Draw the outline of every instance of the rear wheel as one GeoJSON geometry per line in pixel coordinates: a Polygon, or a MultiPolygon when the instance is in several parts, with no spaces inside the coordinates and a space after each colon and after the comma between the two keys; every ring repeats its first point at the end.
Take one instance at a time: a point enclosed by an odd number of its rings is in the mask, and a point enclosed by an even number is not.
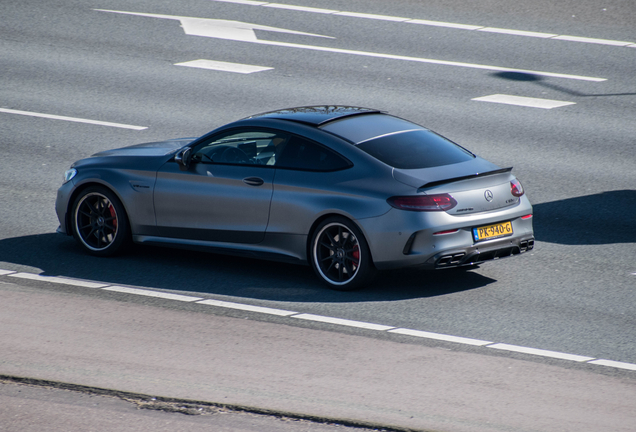
{"type": "Polygon", "coordinates": [[[359,229],[350,220],[340,217],[332,217],[322,222],[316,229],[312,237],[310,255],[312,267],[321,280],[327,284],[330,288],[343,291],[357,289],[368,283],[375,273],[367,243],[359,229]]]}
{"type": "Polygon", "coordinates": [[[129,240],[129,224],[122,204],[112,191],[100,186],[92,186],[81,192],[74,202],[72,213],[72,225],[73,235],[83,248],[91,254],[99,256],[110,256],[120,251],[122,247],[129,240]]]}

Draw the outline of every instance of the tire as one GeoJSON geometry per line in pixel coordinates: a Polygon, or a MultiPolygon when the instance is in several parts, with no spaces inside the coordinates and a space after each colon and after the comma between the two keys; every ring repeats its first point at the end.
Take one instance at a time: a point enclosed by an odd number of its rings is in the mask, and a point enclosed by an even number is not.
{"type": "Polygon", "coordinates": [[[318,277],[332,289],[343,291],[358,289],[368,284],[376,271],[373,265],[368,245],[363,235],[354,223],[344,217],[331,217],[320,223],[313,233],[310,245],[310,260],[313,268],[318,277]]]}
{"type": "Polygon", "coordinates": [[[123,206],[115,194],[107,188],[99,186],[91,186],[81,192],[74,202],[71,217],[73,236],[87,253],[97,256],[111,256],[121,251],[122,247],[129,242],[130,234],[129,223],[123,206]]]}

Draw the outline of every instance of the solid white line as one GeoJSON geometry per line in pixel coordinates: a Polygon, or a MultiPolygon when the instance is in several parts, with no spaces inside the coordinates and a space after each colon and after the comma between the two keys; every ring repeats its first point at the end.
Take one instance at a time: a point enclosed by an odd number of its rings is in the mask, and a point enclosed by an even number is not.
{"type": "Polygon", "coordinates": [[[520,30],[495,28],[482,26],[417,19],[374,14],[370,14],[313,8],[283,4],[248,0],[211,0],[214,1],[228,3],[233,3],[252,6],[260,6],[309,12],[328,14],[358,18],[373,19],[387,21],[403,22],[411,24],[416,24],[451,28],[475,31],[473,30],[512,35],[550,39],[615,46],[623,46],[636,47],[636,43],[632,42],[581,37],[520,30]]]}
{"type": "Polygon", "coordinates": [[[260,66],[225,62],[201,59],[174,64],[177,66],[181,66],[205,69],[245,74],[248,74],[275,69],[271,67],[264,67],[260,66]]]}
{"type": "Polygon", "coordinates": [[[284,4],[272,3],[262,4],[262,6],[267,7],[281,9],[299,11],[315,13],[326,14],[333,14],[338,12],[337,10],[333,10],[327,9],[317,8],[301,6],[297,6],[284,4]]]}
{"type": "Polygon", "coordinates": [[[557,36],[556,34],[551,34],[547,33],[524,31],[507,29],[499,28],[485,27],[477,29],[477,31],[512,35],[532,37],[541,38],[553,38],[557,36]]]}
{"type": "Polygon", "coordinates": [[[583,356],[564,353],[540,349],[531,348],[500,343],[489,345],[487,347],[501,350],[510,351],[547,357],[580,362],[589,362],[595,358],[583,356]]]}
{"type": "Polygon", "coordinates": [[[622,41],[610,40],[591,38],[572,36],[564,35],[560,35],[553,38],[553,39],[558,40],[586,43],[595,44],[599,44],[613,46],[628,46],[634,43],[632,42],[622,41]]]}
{"type": "Polygon", "coordinates": [[[16,110],[10,109],[0,108],[0,112],[35,117],[66,121],[113,127],[128,129],[139,130],[144,130],[148,128],[146,127],[137,126],[131,125],[99,121],[79,118],[62,116],[56,115],[32,112],[16,110]]]}
{"type": "Polygon", "coordinates": [[[576,104],[573,102],[561,101],[545,99],[525,97],[516,96],[499,94],[487,96],[470,99],[470,100],[512,105],[536,108],[549,109],[576,104]]]}
{"type": "Polygon", "coordinates": [[[397,17],[373,14],[364,13],[346,12],[337,12],[333,15],[361,18],[388,21],[398,22],[402,22],[410,20],[410,18],[397,17]]]}
{"type": "Polygon", "coordinates": [[[201,18],[118,11],[96,9],[97,11],[172,20],[179,20],[183,30],[186,34],[207,37],[273,46],[311,50],[317,51],[395,60],[409,61],[448,66],[460,67],[501,72],[515,72],[542,76],[598,82],[607,80],[604,78],[600,78],[530,70],[517,69],[504,67],[414,57],[334,48],[263,40],[257,38],[254,30],[260,30],[280,32],[292,34],[300,34],[321,37],[329,37],[320,35],[299,32],[285,29],[270,27],[235,21],[220,20],[201,18]]]}
{"type": "Polygon", "coordinates": [[[394,327],[369,323],[351,320],[329,317],[317,315],[309,314],[298,314],[291,317],[305,320],[341,325],[351,327],[361,328],[373,330],[384,331],[389,330],[394,328],[394,327]]]}
{"type": "Polygon", "coordinates": [[[160,298],[179,301],[188,302],[192,302],[197,301],[203,298],[161,292],[141,289],[118,286],[109,286],[102,288],[104,290],[137,295],[160,298]]]}
{"type": "Polygon", "coordinates": [[[598,365],[611,367],[636,371],[636,364],[608,360],[601,359],[597,360],[594,360],[587,363],[598,365]]]}
{"type": "Polygon", "coordinates": [[[297,314],[297,312],[271,308],[250,305],[209,299],[196,302],[199,304],[209,305],[214,306],[232,309],[242,310],[246,311],[262,313],[273,315],[282,316],[289,316],[297,314]]]}
{"type": "Polygon", "coordinates": [[[605,81],[608,79],[594,77],[529,70],[518,69],[495,66],[449,61],[438,60],[434,59],[395,55],[343,49],[323,47],[324,46],[305,45],[272,41],[257,40],[249,42],[266,45],[305,49],[319,51],[345,54],[387,59],[417,62],[440,65],[460,67],[501,72],[514,72],[542,76],[577,80],[597,82],[605,81]]]}
{"type": "Polygon", "coordinates": [[[98,283],[86,281],[71,279],[57,276],[45,276],[37,274],[25,273],[13,273],[7,275],[10,277],[14,277],[24,279],[53,283],[70,285],[88,288],[102,288],[108,285],[106,284],[98,283]]]}
{"type": "Polygon", "coordinates": [[[412,24],[417,24],[430,26],[450,28],[465,30],[476,30],[484,28],[483,26],[467,25],[463,24],[434,21],[419,19],[409,20],[407,23],[412,24]]]}
{"type": "Polygon", "coordinates": [[[211,0],[214,1],[220,1],[228,3],[232,3],[248,5],[257,6],[265,6],[269,4],[269,2],[256,1],[252,0],[211,0]]]}
{"type": "Polygon", "coordinates": [[[2,270],[1,270],[0,268],[0,275],[9,275],[17,272],[14,271],[2,270]]]}
{"type": "Polygon", "coordinates": [[[423,331],[401,328],[396,328],[398,329],[389,330],[388,333],[393,333],[423,338],[432,339],[463,344],[471,345],[476,346],[483,346],[488,345],[493,343],[493,342],[474,339],[454,336],[423,331]]]}

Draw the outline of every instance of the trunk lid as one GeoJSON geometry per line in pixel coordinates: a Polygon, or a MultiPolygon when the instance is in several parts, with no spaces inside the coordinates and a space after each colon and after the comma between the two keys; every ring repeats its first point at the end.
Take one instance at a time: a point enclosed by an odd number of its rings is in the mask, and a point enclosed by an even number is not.
{"type": "Polygon", "coordinates": [[[438,194],[450,194],[458,204],[446,213],[453,215],[464,215],[491,211],[513,206],[519,203],[520,198],[512,195],[510,182],[516,178],[511,172],[512,168],[502,169],[495,165],[477,157],[475,160],[453,165],[417,170],[394,170],[394,176],[396,180],[416,188],[417,192],[429,195],[438,194]]]}

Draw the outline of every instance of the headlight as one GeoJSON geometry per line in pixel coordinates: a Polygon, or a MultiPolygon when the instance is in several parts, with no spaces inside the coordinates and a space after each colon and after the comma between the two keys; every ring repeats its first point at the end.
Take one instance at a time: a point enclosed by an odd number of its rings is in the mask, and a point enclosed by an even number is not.
{"type": "Polygon", "coordinates": [[[64,179],[63,184],[67,183],[75,177],[77,173],[77,170],[74,168],[72,168],[64,172],[64,179]]]}

